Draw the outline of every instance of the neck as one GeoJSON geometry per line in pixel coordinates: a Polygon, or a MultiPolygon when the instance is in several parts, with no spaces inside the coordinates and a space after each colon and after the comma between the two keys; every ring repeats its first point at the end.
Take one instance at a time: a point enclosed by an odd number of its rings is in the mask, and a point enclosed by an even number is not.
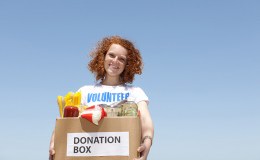
{"type": "Polygon", "coordinates": [[[107,75],[101,83],[104,85],[115,86],[123,84],[122,83],[119,78],[120,77],[107,77],[107,75]]]}

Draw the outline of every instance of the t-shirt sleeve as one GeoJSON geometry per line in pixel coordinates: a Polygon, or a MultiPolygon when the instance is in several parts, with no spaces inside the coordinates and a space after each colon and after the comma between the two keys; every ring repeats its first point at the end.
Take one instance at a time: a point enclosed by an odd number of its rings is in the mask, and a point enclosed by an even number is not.
{"type": "Polygon", "coordinates": [[[80,88],[77,92],[81,92],[81,105],[87,105],[86,102],[87,102],[86,97],[86,95],[88,90],[88,86],[84,86],[80,88]]]}
{"type": "Polygon", "coordinates": [[[149,98],[148,97],[142,89],[138,87],[135,87],[134,90],[133,96],[135,99],[135,103],[137,103],[141,101],[146,101],[147,104],[149,104],[149,98]]]}

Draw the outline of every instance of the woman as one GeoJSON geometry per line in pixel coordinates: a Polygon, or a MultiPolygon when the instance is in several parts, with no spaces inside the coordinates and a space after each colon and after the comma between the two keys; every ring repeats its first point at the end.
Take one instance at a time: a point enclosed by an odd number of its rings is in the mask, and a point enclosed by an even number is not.
{"type": "MultiPolygon", "coordinates": [[[[82,104],[89,106],[96,104],[110,104],[119,101],[127,99],[131,99],[137,103],[140,114],[142,133],[142,143],[137,151],[141,153],[141,157],[135,159],[138,160],[146,160],[148,156],[149,151],[152,144],[152,139],[154,132],[153,124],[148,108],[148,98],[144,92],[141,88],[132,86],[126,83],[132,83],[134,79],[135,74],[142,74],[142,59],[139,50],[135,48],[132,42],[129,41],[118,36],[104,37],[98,44],[95,50],[90,53],[92,59],[88,65],[91,72],[95,74],[98,83],[94,85],[84,86],[78,90],[82,93],[82,104]],[[99,95],[99,98],[96,96],[99,95]]],[[[54,134],[51,139],[50,148],[50,160],[54,154],[53,145],[54,147],[54,134]]]]}

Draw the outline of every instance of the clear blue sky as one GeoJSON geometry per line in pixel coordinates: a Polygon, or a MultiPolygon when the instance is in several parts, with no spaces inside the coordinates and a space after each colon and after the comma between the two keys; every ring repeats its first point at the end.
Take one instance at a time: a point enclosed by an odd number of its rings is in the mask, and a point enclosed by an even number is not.
{"type": "Polygon", "coordinates": [[[120,35],[133,41],[141,51],[144,61],[144,71],[141,76],[137,76],[134,85],[142,87],[150,98],[150,110],[154,121],[155,129],[154,143],[148,160],[259,160],[260,140],[260,24],[260,0],[204,0],[190,1],[186,0],[178,1],[174,0],[162,1],[115,0],[111,1],[63,0],[50,1],[30,0],[20,1],[12,0],[8,1],[0,1],[0,48],[1,60],[0,67],[1,109],[0,124],[1,128],[0,137],[0,160],[47,160],[49,142],[58,112],[56,101],[57,95],[64,95],[69,91],[75,91],[81,86],[94,83],[94,76],[88,71],[86,66],[89,60],[88,53],[102,37],[110,35],[120,35]]]}

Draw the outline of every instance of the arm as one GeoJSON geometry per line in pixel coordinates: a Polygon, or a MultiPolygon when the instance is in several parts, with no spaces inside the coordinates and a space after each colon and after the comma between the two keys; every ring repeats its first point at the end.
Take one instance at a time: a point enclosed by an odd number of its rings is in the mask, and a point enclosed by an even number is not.
{"type": "Polygon", "coordinates": [[[54,148],[54,139],[55,135],[54,131],[53,131],[50,142],[49,151],[49,160],[53,160],[54,158],[55,151],[54,148]]]}
{"type": "Polygon", "coordinates": [[[154,134],[154,129],[152,120],[148,107],[147,103],[144,101],[142,101],[137,104],[140,112],[141,123],[142,137],[142,143],[140,147],[139,147],[137,151],[141,153],[141,157],[134,160],[146,160],[152,144],[152,140],[146,137],[150,137],[153,138],[154,134]]]}

